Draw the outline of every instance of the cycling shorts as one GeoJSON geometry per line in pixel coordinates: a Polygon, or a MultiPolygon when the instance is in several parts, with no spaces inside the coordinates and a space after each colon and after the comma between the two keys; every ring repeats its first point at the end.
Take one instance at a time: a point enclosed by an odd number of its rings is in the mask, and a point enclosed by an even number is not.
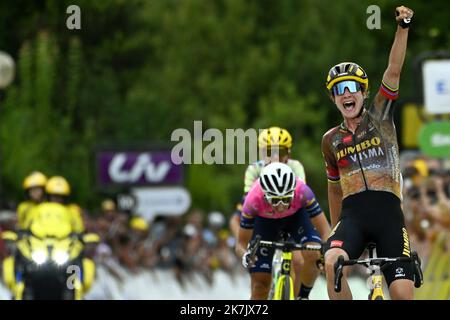
{"type": "MultiPolygon", "coordinates": [[[[339,221],[331,233],[326,243],[325,250],[333,248],[339,248],[344,250],[348,255],[350,259],[359,259],[368,243],[373,242],[376,244],[377,257],[393,257],[410,256],[410,246],[408,234],[405,225],[400,199],[392,193],[381,191],[365,191],[347,197],[343,200],[341,216],[339,221]]],[[[400,279],[414,280],[412,263],[407,262],[395,262],[388,266],[383,271],[388,286],[394,281],[400,279]]]]}

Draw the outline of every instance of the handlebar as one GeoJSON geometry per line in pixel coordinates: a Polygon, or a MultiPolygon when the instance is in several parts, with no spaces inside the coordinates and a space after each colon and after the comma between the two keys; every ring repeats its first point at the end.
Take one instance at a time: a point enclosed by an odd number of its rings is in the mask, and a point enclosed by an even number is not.
{"type": "Polygon", "coordinates": [[[423,284],[423,274],[421,268],[421,262],[418,256],[417,252],[413,251],[410,257],[381,258],[356,259],[344,260],[344,256],[339,256],[334,266],[334,288],[335,292],[341,292],[341,283],[343,267],[358,264],[368,267],[373,265],[377,265],[381,268],[388,264],[395,262],[410,262],[413,264],[414,276],[414,284],[417,289],[423,284]]]}
{"type": "Polygon", "coordinates": [[[322,244],[298,244],[294,242],[290,241],[281,241],[283,242],[261,240],[261,235],[256,235],[254,239],[250,244],[248,250],[251,252],[249,257],[252,261],[259,247],[266,247],[271,248],[280,249],[284,251],[307,250],[312,251],[322,251],[322,244]]]}
{"type": "Polygon", "coordinates": [[[265,247],[271,247],[277,249],[288,250],[290,251],[299,250],[320,251],[323,247],[319,244],[298,244],[294,242],[283,242],[267,241],[261,240],[260,242],[260,246],[265,247]]]}
{"type": "Polygon", "coordinates": [[[260,235],[256,235],[254,240],[250,242],[249,248],[248,249],[250,253],[249,257],[250,261],[252,261],[260,245],[261,237],[260,235]]]}

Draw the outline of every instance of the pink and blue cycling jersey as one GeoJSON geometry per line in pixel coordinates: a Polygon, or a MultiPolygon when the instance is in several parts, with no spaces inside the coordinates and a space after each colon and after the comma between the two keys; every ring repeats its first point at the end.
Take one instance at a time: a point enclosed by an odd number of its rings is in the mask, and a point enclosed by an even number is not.
{"type": "Polygon", "coordinates": [[[263,218],[274,219],[279,219],[290,216],[294,214],[301,209],[304,208],[309,216],[311,218],[321,213],[322,210],[318,202],[316,201],[315,196],[311,189],[300,179],[296,177],[297,183],[296,188],[294,193],[294,197],[289,208],[283,212],[279,213],[274,212],[272,206],[265,200],[264,193],[261,187],[258,179],[254,184],[247,195],[244,203],[241,218],[241,226],[248,229],[253,227],[253,219],[258,216],[263,218]]]}

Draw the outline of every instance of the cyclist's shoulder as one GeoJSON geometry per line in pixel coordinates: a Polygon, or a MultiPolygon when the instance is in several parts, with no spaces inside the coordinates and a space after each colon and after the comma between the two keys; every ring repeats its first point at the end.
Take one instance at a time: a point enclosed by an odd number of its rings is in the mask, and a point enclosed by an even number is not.
{"type": "Polygon", "coordinates": [[[263,192],[258,178],[253,184],[245,197],[245,201],[246,203],[255,202],[263,198],[263,192]]]}
{"type": "Polygon", "coordinates": [[[338,125],[334,127],[333,127],[326,132],[325,133],[322,138],[322,149],[324,150],[336,148],[336,146],[340,143],[342,139],[350,134],[343,122],[338,125]]]}
{"type": "Polygon", "coordinates": [[[343,123],[340,123],[340,124],[331,128],[327,131],[324,134],[322,139],[324,140],[322,141],[329,139],[335,135],[343,132],[344,130],[343,123]]]}
{"type": "Polygon", "coordinates": [[[304,167],[302,163],[299,160],[295,159],[290,159],[292,158],[288,159],[286,164],[292,169],[294,170],[298,168],[302,168],[304,167]]]}
{"type": "Polygon", "coordinates": [[[306,190],[310,189],[310,188],[306,182],[302,179],[298,177],[296,177],[296,191],[300,193],[305,193],[306,191],[306,190]]]}

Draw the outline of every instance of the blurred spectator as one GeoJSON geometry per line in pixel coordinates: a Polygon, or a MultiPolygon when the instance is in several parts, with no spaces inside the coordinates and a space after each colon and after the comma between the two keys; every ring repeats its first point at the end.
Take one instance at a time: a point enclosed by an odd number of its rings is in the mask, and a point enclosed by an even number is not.
{"type": "MultiPolygon", "coordinates": [[[[5,231],[14,231],[16,226],[17,220],[17,216],[14,210],[4,209],[0,211],[0,235],[5,231]]],[[[0,259],[2,260],[6,257],[11,254],[12,249],[0,236],[0,259]]]]}
{"type": "Polygon", "coordinates": [[[408,162],[403,169],[404,183],[403,191],[404,201],[403,200],[406,224],[410,237],[412,248],[418,252],[424,262],[426,262],[433,244],[439,234],[443,233],[447,235],[447,250],[450,250],[450,171],[448,166],[448,162],[423,157],[419,157],[408,162]]]}

